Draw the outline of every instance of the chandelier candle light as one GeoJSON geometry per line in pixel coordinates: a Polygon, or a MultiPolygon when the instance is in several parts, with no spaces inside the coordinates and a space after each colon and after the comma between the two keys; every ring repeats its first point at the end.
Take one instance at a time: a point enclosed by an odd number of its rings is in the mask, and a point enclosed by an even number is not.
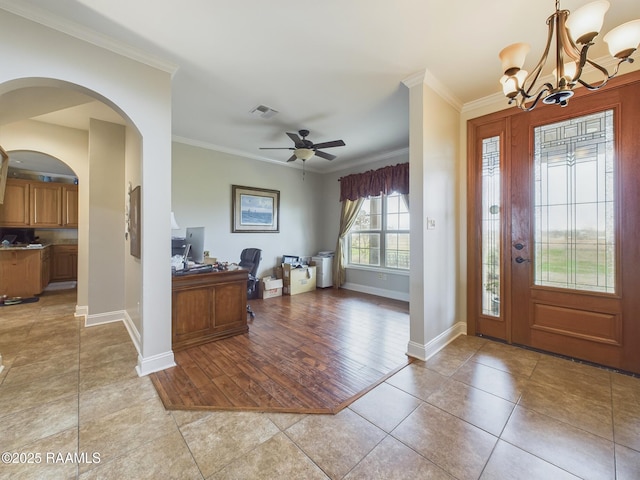
{"type": "Polygon", "coordinates": [[[554,13],[547,19],[548,31],[547,43],[543,55],[531,73],[522,69],[526,55],[531,48],[525,43],[515,43],[503,49],[499,54],[504,74],[500,80],[505,95],[509,100],[509,104],[515,103],[517,107],[527,111],[533,110],[541,98],[544,104],[556,104],[564,107],[574,93],[573,89],[578,83],[590,90],[598,90],[617,74],[621,64],[635,61],[631,57],[640,44],[640,19],[625,23],[615,28],[603,37],[612,56],[618,60],[611,74],[602,66],[586,57],[589,49],[602,27],[604,16],[610,5],[608,1],[598,0],[583,6],[570,15],[569,10],[559,10],[559,0],[556,0],[554,13]],[[555,36],[556,57],[553,83],[548,82],[536,86],[547,60],[555,36]],[[598,84],[590,84],[580,78],[587,63],[602,74],[598,84]]]}

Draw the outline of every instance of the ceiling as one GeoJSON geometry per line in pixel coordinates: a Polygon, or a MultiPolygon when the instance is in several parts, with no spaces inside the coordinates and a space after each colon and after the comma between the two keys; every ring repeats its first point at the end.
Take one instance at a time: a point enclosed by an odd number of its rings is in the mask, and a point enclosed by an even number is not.
{"type": "MultiPolygon", "coordinates": [[[[285,133],[307,128],[314,143],[343,139],[347,146],[325,150],[339,157],[331,162],[314,156],[305,163],[308,169],[325,173],[395,155],[408,147],[409,115],[408,92],[402,81],[427,71],[457,107],[499,93],[500,63],[496,54],[505,46],[516,41],[528,42],[532,48],[526,66],[538,61],[546,38],[546,19],[554,10],[554,1],[461,0],[450,2],[438,0],[235,0],[183,0],[179,2],[150,0],[0,0],[0,7],[153,65],[175,66],[172,85],[172,124],[174,139],[263,160],[285,163],[292,153],[286,150],[259,150],[259,147],[289,147],[292,143],[285,133]],[[280,112],[268,120],[254,116],[250,112],[260,104],[280,112]]],[[[11,120],[30,118],[73,126],[83,126],[90,115],[111,121],[116,112],[74,94],[39,103],[39,109],[26,108],[35,102],[15,101],[11,110],[11,120]]],[[[640,16],[639,0],[612,0],[602,32],[640,16]]],[[[592,50],[594,59],[607,56],[606,47],[600,39],[592,50]]],[[[560,7],[573,10],[588,2],[584,0],[563,0],[560,7]]],[[[23,100],[53,93],[24,91],[23,100]]]]}

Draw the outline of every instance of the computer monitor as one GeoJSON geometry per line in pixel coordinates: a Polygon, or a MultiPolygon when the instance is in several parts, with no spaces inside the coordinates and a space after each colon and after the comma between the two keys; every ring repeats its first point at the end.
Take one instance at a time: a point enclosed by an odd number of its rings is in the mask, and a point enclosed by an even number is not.
{"type": "Polygon", "coordinates": [[[190,249],[189,258],[196,263],[204,263],[204,227],[188,227],[186,230],[186,243],[190,245],[190,249]]]}

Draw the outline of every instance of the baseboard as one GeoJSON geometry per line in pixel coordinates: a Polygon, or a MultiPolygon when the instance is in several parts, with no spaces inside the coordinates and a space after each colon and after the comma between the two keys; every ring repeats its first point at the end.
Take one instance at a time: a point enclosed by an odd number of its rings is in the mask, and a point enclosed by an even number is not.
{"type": "Polygon", "coordinates": [[[152,373],[176,366],[172,350],[164,353],[145,358],[141,355],[138,356],[138,364],[136,367],[137,374],[140,376],[145,376],[152,373]]]}
{"type": "Polygon", "coordinates": [[[142,351],[141,346],[141,339],[140,334],[127,311],[125,309],[124,314],[124,324],[137,351],[140,356],[142,351]]]}
{"type": "Polygon", "coordinates": [[[405,301],[410,301],[409,293],[378,288],[374,287],[351,283],[347,282],[340,287],[343,288],[354,291],[365,293],[396,300],[405,301]]]}
{"type": "Polygon", "coordinates": [[[425,361],[437,353],[456,338],[461,335],[465,335],[467,328],[466,322],[458,322],[425,345],[422,345],[415,342],[409,341],[407,349],[407,355],[420,360],[425,361]]]}
{"type": "Polygon", "coordinates": [[[85,326],[87,327],[110,323],[120,321],[124,321],[125,310],[118,311],[108,312],[97,314],[90,314],[86,316],[85,322],[85,326]]]}
{"type": "Polygon", "coordinates": [[[84,306],[76,305],[75,310],[74,316],[77,317],[84,317],[85,323],[87,318],[88,312],[88,306],[84,306]]]}

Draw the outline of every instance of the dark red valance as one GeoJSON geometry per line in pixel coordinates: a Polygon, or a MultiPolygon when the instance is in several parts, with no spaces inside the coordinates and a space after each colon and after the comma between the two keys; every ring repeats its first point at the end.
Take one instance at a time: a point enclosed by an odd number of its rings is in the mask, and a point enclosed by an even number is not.
{"type": "Polygon", "coordinates": [[[358,174],[353,174],[340,178],[340,201],[347,199],[353,201],[359,198],[365,198],[382,194],[389,194],[393,192],[404,194],[409,194],[409,163],[404,163],[393,166],[388,166],[358,174]]]}

